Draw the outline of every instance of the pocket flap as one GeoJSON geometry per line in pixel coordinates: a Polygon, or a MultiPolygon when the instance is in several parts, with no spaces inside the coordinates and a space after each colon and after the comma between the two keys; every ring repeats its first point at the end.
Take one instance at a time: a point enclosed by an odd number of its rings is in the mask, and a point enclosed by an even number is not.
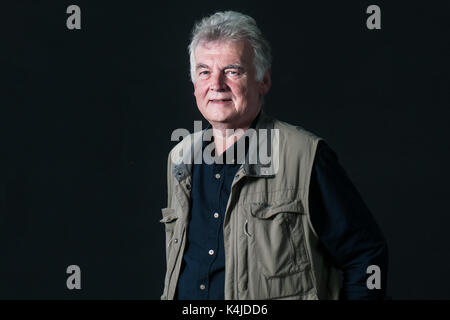
{"type": "Polygon", "coordinates": [[[251,203],[250,211],[252,216],[262,219],[268,219],[280,213],[286,212],[304,214],[304,208],[302,203],[299,198],[295,200],[281,200],[276,202],[270,203],[251,203]]]}
{"type": "Polygon", "coordinates": [[[175,213],[175,209],[171,208],[163,208],[161,209],[162,215],[162,219],[159,221],[162,223],[168,223],[178,219],[178,217],[175,213]]]}

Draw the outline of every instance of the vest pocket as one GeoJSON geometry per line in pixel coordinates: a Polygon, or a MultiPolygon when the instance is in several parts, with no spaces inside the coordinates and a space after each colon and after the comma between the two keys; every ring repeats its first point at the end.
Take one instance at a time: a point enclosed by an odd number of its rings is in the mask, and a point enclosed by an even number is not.
{"type": "Polygon", "coordinates": [[[265,203],[254,203],[250,204],[250,213],[248,229],[248,233],[252,235],[250,239],[250,246],[252,247],[256,265],[264,275],[268,279],[287,276],[297,274],[309,266],[309,263],[304,244],[304,237],[302,221],[302,216],[304,212],[301,201],[299,199],[292,201],[280,201],[269,204],[265,203]]]}
{"type": "Polygon", "coordinates": [[[165,224],[165,230],[170,233],[173,232],[175,225],[175,223],[178,218],[178,217],[175,213],[175,209],[171,208],[163,208],[161,209],[162,213],[162,218],[160,221],[160,222],[165,224]]]}
{"type": "Polygon", "coordinates": [[[312,281],[310,277],[308,270],[304,270],[297,273],[281,277],[272,277],[266,278],[267,294],[267,299],[292,300],[318,300],[316,292],[313,287],[312,281]]]}
{"type": "Polygon", "coordinates": [[[166,235],[166,262],[168,263],[170,259],[172,244],[174,232],[176,224],[178,217],[175,213],[175,209],[171,208],[163,208],[162,210],[161,208],[162,214],[162,218],[159,222],[164,223],[165,227],[166,235]]]}

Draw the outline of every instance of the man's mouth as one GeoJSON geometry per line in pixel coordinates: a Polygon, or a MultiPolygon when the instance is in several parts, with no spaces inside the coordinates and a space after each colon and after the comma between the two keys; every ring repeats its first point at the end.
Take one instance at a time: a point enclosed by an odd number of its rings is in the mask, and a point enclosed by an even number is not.
{"type": "Polygon", "coordinates": [[[222,103],[229,102],[232,100],[230,99],[212,99],[214,100],[210,100],[210,102],[218,103],[222,103]]]}

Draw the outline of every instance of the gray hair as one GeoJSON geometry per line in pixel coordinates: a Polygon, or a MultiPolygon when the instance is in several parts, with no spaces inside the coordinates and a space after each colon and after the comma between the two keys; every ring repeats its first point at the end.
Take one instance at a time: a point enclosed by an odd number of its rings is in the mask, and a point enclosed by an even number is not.
{"type": "Polygon", "coordinates": [[[234,11],[227,11],[223,12],[217,12],[210,16],[204,18],[193,27],[191,42],[188,47],[190,59],[190,70],[192,82],[195,82],[196,75],[195,72],[195,60],[194,51],[198,44],[202,41],[210,42],[220,40],[229,40],[233,41],[248,40],[253,49],[254,55],[254,62],[256,73],[256,81],[262,81],[264,75],[271,65],[271,49],[268,41],[263,37],[261,32],[257,26],[255,20],[250,16],[234,11]]]}

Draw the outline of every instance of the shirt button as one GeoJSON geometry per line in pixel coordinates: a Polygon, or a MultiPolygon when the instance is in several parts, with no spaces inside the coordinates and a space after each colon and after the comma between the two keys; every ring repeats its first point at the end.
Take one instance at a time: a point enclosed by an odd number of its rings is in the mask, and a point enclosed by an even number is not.
{"type": "Polygon", "coordinates": [[[209,250],[208,254],[209,252],[209,255],[213,255],[214,254],[214,250],[209,250]]]}
{"type": "Polygon", "coordinates": [[[219,213],[215,212],[217,213],[214,213],[214,218],[217,218],[215,219],[219,218],[219,213]]]}
{"type": "Polygon", "coordinates": [[[178,239],[174,239],[174,243],[178,243],[178,239]]]}
{"type": "Polygon", "coordinates": [[[216,179],[220,179],[221,176],[218,172],[215,176],[216,179]]]}
{"type": "Polygon", "coordinates": [[[206,286],[203,284],[201,284],[200,287],[201,290],[205,290],[206,286]]]}

